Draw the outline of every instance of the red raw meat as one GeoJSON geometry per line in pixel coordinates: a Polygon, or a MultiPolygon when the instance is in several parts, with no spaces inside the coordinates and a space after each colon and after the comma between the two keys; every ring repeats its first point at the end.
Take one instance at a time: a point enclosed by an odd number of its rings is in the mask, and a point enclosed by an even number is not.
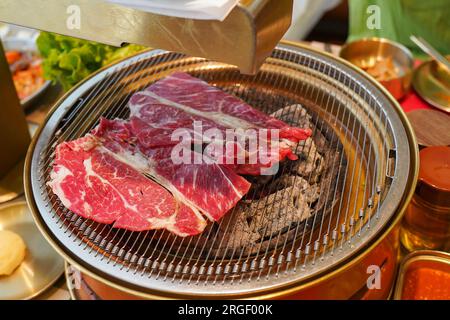
{"type": "Polygon", "coordinates": [[[162,98],[175,103],[184,110],[190,113],[198,111],[200,116],[210,119],[217,123],[229,128],[251,128],[280,129],[280,138],[285,138],[296,142],[307,139],[311,134],[311,130],[291,127],[284,122],[255,109],[240,99],[208,84],[208,83],[183,72],[175,72],[153,84],[145,90],[138,93],[131,100],[131,104],[141,94],[146,95],[149,91],[156,95],[149,95],[157,99],[162,98]]]}
{"type": "MultiPolygon", "coordinates": [[[[149,98],[145,96],[139,98],[139,93],[135,93],[131,98],[129,104],[131,114],[130,119],[138,138],[141,137],[140,141],[144,147],[158,147],[178,144],[178,141],[173,141],[170,139],[174,130],[181,128],[186,129],[194,138],[193,121],[201,121],[204,132],[205,131],[212,128],[216,128],[224,132],[228,128],[219,124],[214,121],[201,116],[188,113],[183,110],[159,103],[148,103],[149,98]]],[[[202,135],[196,138],[202,138],[202,135]]]]}
{"type": "MultiPolygon", "coordinates": [[[[92,133],[101,141],[104,146],[117,155],[127,163],[148,175],[168,190],[181,202],[186,204],[192,208],[198,210],[212,221],[217,221],[237,203],[248,191],[251,184],[228,167],[212,163],[205,163],[195,164],[193,160],[190,164],[179,163],[174,163],[171,156],[173,146],[168,146],[156,148],[148,148],[140,144],[140,140],[135,137],[128,122],[119,120],[110,120],[102,119],[99,126],[92,133]]],[[[190,155],[195,156],[192,150],[190,155]]]]}
{"type": "Polygon", "coordinates": [[[175,201],[174,197],[165,189],[151,180],[143,176],[140,172],[123,162],[107,149],[98,143],[97,139],[90,135],[73,141],[60,143],[56,149],[56,154],[49,184],[53,191],[59,198],[64,206],[83,217],[91,219],[97,222],[109,224],[114,223],[114,227],[135,231],[164,228],[180,236],[196,235],[202,232],[206,226],[206,222],[201,215],[182,203],[175,201]]]}
{"type": "MultiPolygon", "coordinates": [[[[291,151],[292,144],[309,137],[311,130],[296,128],[254,109],[239,99],[184,73],[176,73],[157,82],[145,90],[133,95],[129,104],[131,114],[129,120],[110,120],[102,119],[98,127],[85,137],[58,145],[49,185],[65,206],[77,214],[101,223],[114,223],[114,227],[137,231],[164,228],[180,236],[196,235],[204,230],[206,223],[203,215],[213,221],[217,221],[232,208],[249,191],[250,183],[238,174],[261,175],[261,169],[269,167],[286,158],[294,160],[298,157],[291,151]],[[171,141],[173,130],[183,128],[193,135],[193,123],[200,120],[204,131],[215,128],[222,134],[229,129],[278,129],[280,147],[274,155],[271,148],[265,151],[265,156],[272,155],[270,163],[239,164],[234,155],[224,155],[232,163],[223,164],[203,155],[194,140],[194,150],[189,146],[183,151],[191,159],[189,163],[176,163],[173,156],[180,141],[171,141]],[[196,162],[199,156],[205,161],[196,162]]],[[[248,158],[250,150],[232,141],[231,150],[240,149],[248,158]]],[[[226,141],[218,141],[225,145],[226,141]]]]}
{"type": "MultiPolygon", "coordinates": [[[[204,132],[211,128],[217,128],[225,138],[225,129],[277,129],[280,138],[279,153],[274,155],[270,153],[271,147],[267,148],[266,158],[270,159],[270,163],[238,163],[235,156],[227,164],[239,174],[248,174],[257,175],[261,174],[261,168],[267,168],[286,158],[293,160],[297,159],[291,148],[292,144],[308,138],[311,134],[311,130],[291,127],[282,121],[267,115],[253,108],[238,98],[227,93],[185,73],[178,72],[158,81],[146,89],[135,94],[131,98],[129,104],[132,129],[143,146],[151,148],[176,144],[176,141],[171,141],[171,135],[175,129],[183,128],[192,134],[194,121],[201,121],[204,132]]],[[[233,150],[240,149],[246,151],[246,147],[235,144],[233,150]]]]}

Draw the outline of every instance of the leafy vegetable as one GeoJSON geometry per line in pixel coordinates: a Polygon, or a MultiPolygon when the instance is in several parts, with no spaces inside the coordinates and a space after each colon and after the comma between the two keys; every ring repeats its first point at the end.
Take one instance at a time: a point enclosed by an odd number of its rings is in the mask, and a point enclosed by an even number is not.
{"type": "Polygon", "coordinates": [[[37,40],[37,46],[41,54],[44,59],[43,64],[44,76],[45,78],[61,84],[65,91],[69,89],[81,80],[100,68],[104,66],[120,59],[131,55],[145,49],[144,47],[137,45],[129,45],[119,48],[114,47],[90,41],[78,39],[46,32],[42,32],[37,40]]]}

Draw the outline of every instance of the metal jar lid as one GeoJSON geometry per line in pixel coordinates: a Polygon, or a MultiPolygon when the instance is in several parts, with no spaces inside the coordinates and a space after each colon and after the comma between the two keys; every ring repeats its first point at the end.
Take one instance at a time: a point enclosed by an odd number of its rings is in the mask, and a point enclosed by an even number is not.
{"type": "Polygon", "coordinates": [[[450,209],[450,147],[444,146],[434,146],[420,150],[420,159],[419,182],[417,186],[416,193],[417,195],[436,206],[447,207],[450,209]]]}

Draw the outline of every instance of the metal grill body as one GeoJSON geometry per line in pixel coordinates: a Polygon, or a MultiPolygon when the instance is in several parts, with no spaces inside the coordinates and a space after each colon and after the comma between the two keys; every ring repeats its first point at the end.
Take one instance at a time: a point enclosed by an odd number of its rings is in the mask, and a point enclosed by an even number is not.
{"type": "MultiPolygon", "coordinates": [[[[27,197],[34,209],[37,222],[49,239],[68,260],[100,277],[133,291],[175,297],[239,297],[307,282],[338,267],[359,253],[396,219],[397,210],[406,196],[405,190],[413,184],[413,171],[411,139],[397,110],[390,100],[372,81],[336,59],[302,47],[280,44],[255,76],[242,75],[232,66],[157,50],[147,52],[125,60],[95,74],[63,98],[55,107],[35,137],[28,156],[26,178],[27,197]],[[328,162],[320,186],[321,210],[313,210],[310,217],[297,224],[282,219],[260,220],[261,240],[251,244],[244,239],[229,240],[233,230],[232,219],[225,219],[207,228],[201,236],[180,238],[166,231],[130,232],[81,218],[63,206],[47,185],[54,155],[55,146],[59,143],[81,137],[95,127],[101,116],[111,119],[128,117],[127,103],[131,95],[174,71],[184,71],[241,98],[252,106],[269,114],[273,113],[291,125],[301,125],[303,117],[288,107],[298,103],[310,114],[315,137],[321,135],[327,142],[322,157],[328,162]],[[231,246],[231,241],[239,242],[239,246],[231,246]],[[275,224],[287,226],[279,230],[275,224]]],[[[281,210],[281,202],[297,195],[285,188],[280,194],[280,202],[268,203],[262,207],[267,211],[281,210]]],[[[256,192],[251,191],[241,202],[251,202],[256,192]]],[[[248,215],[256,215],[261,208],[256,205],[248,215]]],[[[280,168],[289,172],[291,164],[285,164],[280,168]]],[[[269,187],[262,184],[260,192],[269,187]]],[[[270,189],[278,184],[273,180],[270,189]]],[[[319,152],[311,149],[303,152],[319,152]]],[[[265,190],[269,195],[274,190],[265,190]]]]}

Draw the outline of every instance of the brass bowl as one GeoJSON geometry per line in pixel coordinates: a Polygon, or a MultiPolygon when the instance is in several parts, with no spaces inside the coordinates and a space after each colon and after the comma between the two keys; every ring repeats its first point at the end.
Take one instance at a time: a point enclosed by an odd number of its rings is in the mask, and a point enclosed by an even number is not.
{"type": "Polygon", "coordinates": [[[391,59],[394,66],[394,76],[387,79],[379,80],[375,78],[378,81],[398,100],[402,98],[409,90],[411,85],[414,61],[411,52],[404,46],[398,43],[382,38],[366,38],[348,43],[341,48],[340,56],[363,70],[373,67],[377,63],[381,61],[386,61],[386,59],[391,59]]]}

